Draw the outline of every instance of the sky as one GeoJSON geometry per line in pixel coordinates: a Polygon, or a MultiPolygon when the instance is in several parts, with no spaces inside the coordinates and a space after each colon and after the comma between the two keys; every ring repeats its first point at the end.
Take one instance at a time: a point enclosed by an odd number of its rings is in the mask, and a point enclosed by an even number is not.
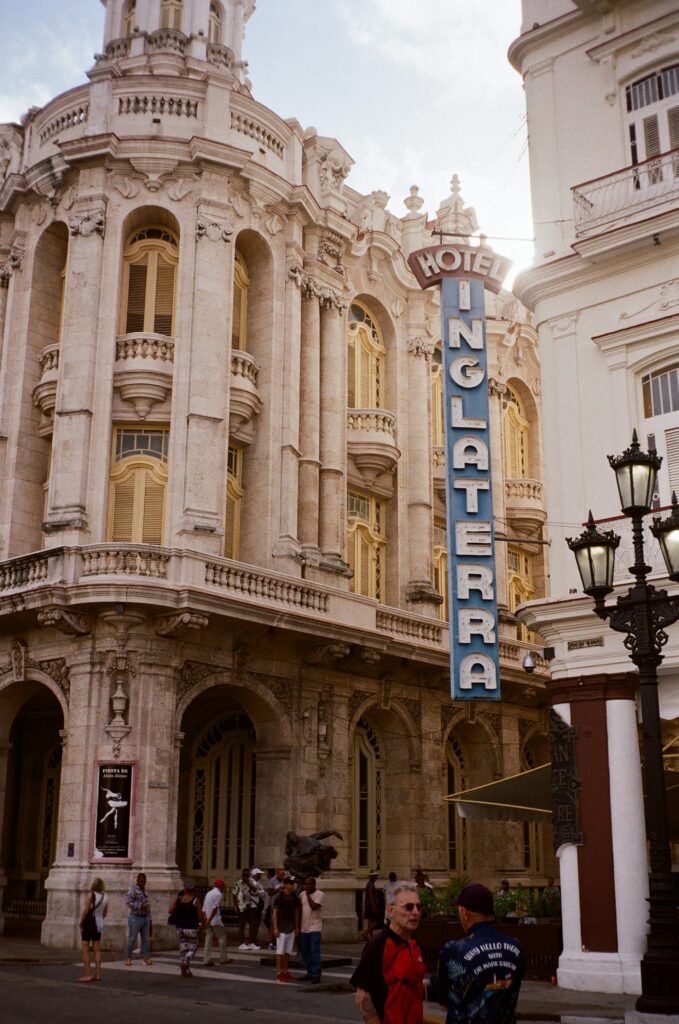
{"type": "MultiPolygon", "coordinates": [[[[254,97],[284,117],[295,117],[304,128],[315,127],[320,135],[336,137],[356,162],[346,182],[361,193],[381,189],[390,195],[389,209],[398,217],[407,213],[402,201],[416,184],[424,201],[423,210],[433,214],[449,192],[452,173],[459,175],[464,203],[475,208],[480,227],[494,248],[514,261],[514,272],[530,264],[533,254],[525,113],[521,78],[508,64],[506,52],[520,27],[520,0],[274,0],[260,0],[246,30],[244,50],[254,97]]],[[[98,0],[0,0],[4,16],[0,47],[0,122],[17,121],[31,105],[41,106],[57,94],[86,80],[85,73],[102,47],[104,9],[98,0]]]]}

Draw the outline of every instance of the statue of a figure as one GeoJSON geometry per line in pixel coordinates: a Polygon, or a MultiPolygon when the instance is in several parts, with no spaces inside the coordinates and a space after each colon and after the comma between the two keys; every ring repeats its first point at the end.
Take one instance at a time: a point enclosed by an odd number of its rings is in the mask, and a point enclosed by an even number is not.
{"type": "Polygon", "coordinates": [[[293,831],[289,831],[286,836],[284,868],[301,883],[309,875],[317,877],[330,868],[330,862],[338,856],[338,851],[332,846],[321,841],[333,835],[342,841],[343,836],[335,831],[321,831],[309,836],[299,836],[293,831]]]}

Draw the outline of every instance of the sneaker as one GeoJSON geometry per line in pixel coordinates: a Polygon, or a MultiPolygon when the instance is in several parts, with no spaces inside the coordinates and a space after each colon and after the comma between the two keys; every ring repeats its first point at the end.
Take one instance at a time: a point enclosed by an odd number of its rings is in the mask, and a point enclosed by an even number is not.
{"type": "Polygon", "coordinates": [[[307,974],[297,979],[297,980],[301,982],[310,982],[314,980],[311,975],[307,974]]]}
{"type": "Polygon", "coordinates": [[[246,950],[247,949],[251,951],[259,951],[261,947],[260,946],[253,943],[246,946],[246,950]]]}
{"type": "Polygon", "coordinates": [[[313,984],[320,984],[322,978],[318,977],[311,977],[310,981],[312,985],[313,984]]]}
{"type": "Polygon", "coordinates": [[[286,982],[297,982],[299,979],[293,975],[288,971],[284,972],[284,977],[286,982]]]}
{"type": "Polygon", "coordinates": [[[241,951],[246,951],[250,949],[249,945],[245,943],[241,943],[237,948],[241,951]]]}
{"type": "Polygon", "coordinates": [[[285,984],[288,980],[285,975],[281,973],[277,975],[276,979],[277,983],[285,984]]]}
{"type": "Polygon", "coordinates": [[[266,945],[266,949],[272,951],[276,949],[276,944],[273,942],[269,942],[267,946],[266,945]]]}

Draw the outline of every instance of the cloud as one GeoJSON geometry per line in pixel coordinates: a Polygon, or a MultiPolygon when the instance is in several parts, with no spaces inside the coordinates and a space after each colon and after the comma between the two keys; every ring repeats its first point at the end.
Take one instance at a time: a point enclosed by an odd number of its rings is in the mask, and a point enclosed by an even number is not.
{"type": "Polygon", "coordinates": [[[510,68],[504,56],[509,42],[519,32],[517,7],[502,0],[484,0],[483,18],[479,16],[479,0],[429,0],[414,10],[412,0],[340,0],[339,12],[354,43],[409,70],[413,76],[444,84],[455,82],[458,93],[468,97],[502,92],[504,82],[519,79],[510,68]]]}

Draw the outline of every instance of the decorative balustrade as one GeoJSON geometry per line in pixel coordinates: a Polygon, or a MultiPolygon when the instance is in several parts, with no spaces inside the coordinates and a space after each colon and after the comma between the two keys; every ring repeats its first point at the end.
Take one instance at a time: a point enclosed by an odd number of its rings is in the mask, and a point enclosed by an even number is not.
{"type": "Polygon", "coordinates": [[[386,434],[393,441],[395,437],[395,417],[391,412],[375,409],[350,409],[347,415],[347,428],[349,432],[365,432],[386,434]]]}
{"type": "Polygon", "coordinates": [[[49,556],[45,553],[41,552],[34,555],[15,559],[0,564],[0,591],[21,588],[45,582],[49,576],[49,556]]]}
{"type": "Polygon", "coordinates": [[[648,210],[655,210],[664,205],[675,206],[679,197],[679,148],[572,188],[576,237],[585,237],[603,227],[619,226],[623,223],[635,221],[648,210]]]}
{"type": "Polygon", "coordinates": [[[392,634],[399,637],[404,637],[429,643],[442,644],[444,629],[438,624],[430,623],[408,616],[386,611],[376,610],[376,626],[378,630],[392,634]]]}
{"type": "Polygon", "coordinates": [[[33,390],[33,404],[40,409],[42,416],[40,431],[43,436],[51,434],[53,414],[56,405],[59,359],[59,344],[52,344],[43,348],[39,360],[41,367],[41,377],[39,382],[33,390]]]}
{"type": "Polygon", "coordinates": [[[143,94],[125,95],[118,98],[118,113],[121,115],[148,114],[160,116],[167,114],[172,116],[192,118],[198,118],[198,101],[179,96],[155,95],[143,94]]]}
{"type": "Polygon", "coordinates": [[[116,360],[137,359],[145,359],[169,363],[174,363],[174,340],[161,335],[131,334],[117,338],[116,343],[116,360]]]}
{"type": "Polygon", "coordinates": [[[240,377],[256,387],[258,372],[258,366],[253,356],[246,352],[242,351],[233,351],[231,358],[231,375],[236,378],[240,377]]]}
{"type": "Polygon", "coordinates": [[[149,34],[146,40],[146,46],[147,52],[151,53],[161,51],[171,51],[184,56],[188,41],[187,37],[179,30],[171,28],[161,28],[149,34]]]}
{"type": "Polygon", "coordinates": [[[61,112],[55,116],[40,130],[39,135],[41,143],[44,143],[64,130],[86,123],[88,119],[89,109],[89,102],[83,102],[65,111],[61,112]]]}
{"type": "Polygon", "coordinates": [[[250,116],[238,111],[231,111],[231,128],[237,132],[250,137],[282,159],[284,152],[284,142],[270,129],[250,116]]]}
{"type": "Polygon", "coordinates": [[[167,569],[170,556],[161,549],[147,546],[108,545],[84,550],[82,576],[87,577],[103,575],[149,577],[160,579],[167,579],[167,569]]]}
{"type": "Polygon", "coordinates": [[[233,64],[234,56],[232,51],[227,47],[221,44],[210,42],[207,45],[207,60],[214,66],[230,70],[233,64]]]}
{"type": "Polygon", "coordinates": [[[543,496],[543,486],[540,481],[531,479],[510,479],[505,482],[505,495],[508,500],[514,499],[525,500],[542,504],[543,496]]]}
{"type": "Polygon", "coordinates": [[[535,663],[535,673],[547,673],[547,663],[543,656],[539,654],[534,645],[512,641],[501,637],[498,642],[499,654],[501,662],[508,663],[512,666],[522,667],[524,658],[529,651],[535,663]]]}
{"type": "MultiPolygon", "coordinates": [[[[120,39],[112,40],[106,45],[103,59],[108,61],[123,59],[129,56],[130,48],[130,38],[126,37],[120,39]]],[[[98,60],[102,59],[100,56],[98,60]]]]}
{"type": "Polygon", "coordinates": [[[268,599],[292,607],[327,615],[329,600],[328,594],[305,583],[273,576],[250,568],[244,569],[232,565],[208,562],[205,569],[205,581],[208,585],[221,587],[234,593],[257,599],[268,599]]]}

